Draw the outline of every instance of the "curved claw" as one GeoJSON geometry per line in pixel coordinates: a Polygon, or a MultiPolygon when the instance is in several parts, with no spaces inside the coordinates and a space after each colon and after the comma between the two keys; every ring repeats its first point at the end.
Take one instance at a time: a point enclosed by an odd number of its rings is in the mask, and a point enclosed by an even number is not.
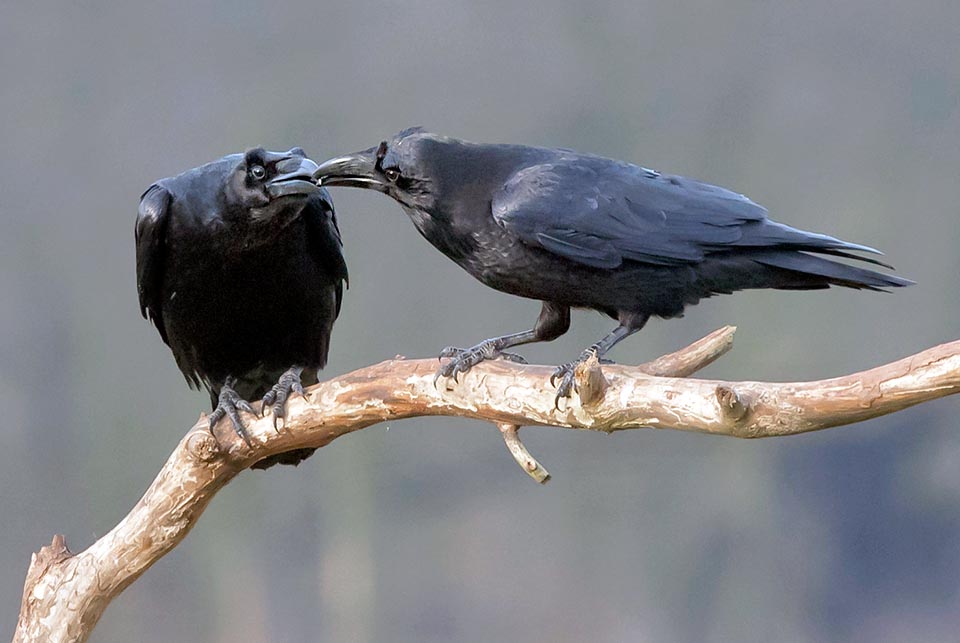
{"type": "Polygon", "coordinates": [[[570,397],[572,391],[576,389],[575,374],[575,369],[577,362],[572,362],[557,367],[550,378],[550,384],[557,387],[557,393],[555,397],[555,410],[559,410],[559,400],[570,397]],[[559,379],[559,384],[556,383],[559,379]]]}
{"type": "Polygon", "coordinates": [[[450,363],[453,365],[452,371],[452,375],[456,383],[459,383],[459,375],[468,372],[473,365],[471,362],[470,355],[466,353],[466,358],[457,360],[450,363]]]}
{"type": "Polygon", "coordinates": [[[278,381],[262,398],[262,410],[271,409],[273,428],[279,432],[278,421],[285,418],[286,404],[292,394],[297,393],[303,396],[304,392],[300,379],[303,368],[293,367],[282,374],[278,381]]]}
{"type": "Polygon", "coordinates": [[[455,376],[457,363],[454,360],[445,364],[438,369],[437,373],[437,377],[450,377],[455,376]]]}
{"type": "Polygon", "coordinates": [[[572,368],[572,364],[568,363],[557,366],[553,372],[550,377],[550,382],[551,386],[556,386],[556,380],[564,376],[568,369],[572,368]]]}
{"type": "Polygon", "coordinates": [[[261,410],[264,411],[271,405],[273,404],[276,399],[276,393],[274,389],[269,389],[266,394],[262,397],[261,402],[262,405],[261,410]]]}
{"type": "Polygon", "coordinates": [[[576,384],[573,371],[568,371],[563,377],[558,388],[555,398],[555,410],[559,410],[559,403],[560,399],[565,399],[570,397],[572,391],[576,389],[576,384]]]}
{"type": "Polygon", "coordinates": [[[208,427],[211,433],[214,434],[214,428],[217,423],[221,419],[225,416],[225,411],[219,406],[211,412],[208,416],[208,427]]]}
{"type": "Polygon", "coordinates": [[[236,381],[232,378],[228,378],[221,389],[218,399],[218,404],[208,417],[209,428],[212,434],[216,423],[226,416],[230,419],[233,429],[237,434],[248,446],[252,446],[244,425],[239,415],[239,411],[247,412],[255,417],[259,417],[257,413],[249,403],[243,399],[233,390],[232,386],[236,381]]]}
{"type": "Polygon", "coordinates": [[[449,362],[440,367],[434,379],[434,386],[440,377],[451,377],[459,384],[459,374],[467,372],[475,365],[484,360],[484,356],[482,352],[475,347],[470,349],[462,349],[454,347],[446,347],[440,354],[440,358],[448,357],[452,358],[449,362]]]}
{"type": "Polygon", "coordinates": [[[441,350],[438,356],[438,360],[445,358],[450,358],[459,356],[461,353],[465,352],[464,349],[452,346],[448,346],[441,350]]]}
{"type": "Polygon", "coordinates": [[[236,409],[242,410],[256,417],[260,417],[259,416],[258,412],[254,409],[250,403],[245,400],[241,398],[235,402],[236,409]]]}

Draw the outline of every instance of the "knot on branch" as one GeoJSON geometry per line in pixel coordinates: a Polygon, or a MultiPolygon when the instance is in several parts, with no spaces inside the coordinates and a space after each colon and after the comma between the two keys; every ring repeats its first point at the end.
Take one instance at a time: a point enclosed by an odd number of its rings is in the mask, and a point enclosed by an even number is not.
{"type": "Polygon", "coordinates": [[[730,386],[725,384],[717,385],[715,394],[721,410],[722,415],[728,420],[736,422],[742,420],[750,411],[751,403],[730,386]]]}
{"type": "Polygon", "coordinates": [[[202,462],[210,462],[221,456],[221,450],[218,441],[205,429],[199,429],[194,431],[188,440],[186,447],[191,456],[202,462]]]}

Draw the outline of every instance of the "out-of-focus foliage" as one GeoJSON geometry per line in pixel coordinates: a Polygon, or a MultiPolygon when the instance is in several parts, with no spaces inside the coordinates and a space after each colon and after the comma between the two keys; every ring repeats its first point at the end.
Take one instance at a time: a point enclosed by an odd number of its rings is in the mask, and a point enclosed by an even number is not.
{"type": "MultiPolygon", "coordinates": [[[[678,321],[656,322],[614,351],[614,359],[635,363],[675,348],[724,323],[738,324],[738,348],[706,373],[722,378],[818,378],[865,368],[959,336],[960,198],[960,4],[953,2],[501,2],[198,3],[8,2],[0,6],[0,406],[4,411],[0,473],[0,632],[12,633],[29,554],[61,531],[77,551],[115,524],[138,497],[208,398],[188,391],[165,345],[138,313],[133,270],[133,223],[138,195],[153,180],[258,143],[277,150],[300,144],[317,160],[372,145],[402,127],[419,124],[463,138],[573,147],[727,185],[768,206],[776,219],[882,248],[915,287],[894,293],[748,293],[706,301],[678,321]]],[[[613,436],[528,428],[524,438],[556,478],[539,489],[512,462],[493,427],[454,419],[416,420],[371,428],[327,447],[300,468],[244,474],[219,495],[193,534],[110,606],[94,638],[99,641],[505,641],[941,641],[955,638],[960,622],[960,451],[955,400],[948,399],[863,425],[778,441],[744,442],[653,430],[613,436]]],[[[328,373],[340,373],[396,354],[420,356],[531,325],[539,305],[486,290],[425,244],[394,203],[374,193],[335,191],[352,282],[335,336],[328,373]]],[[[581,312],[568,337],[524,352],[534,361],[565,361],[609,328],[609,320],[581,312]]]]}

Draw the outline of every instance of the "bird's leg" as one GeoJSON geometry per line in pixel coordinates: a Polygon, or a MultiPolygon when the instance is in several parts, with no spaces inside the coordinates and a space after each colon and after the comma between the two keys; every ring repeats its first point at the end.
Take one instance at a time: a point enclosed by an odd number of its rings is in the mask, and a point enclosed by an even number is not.
{"type": "Polygon", "coordinates": [[[568,330],[570,321],[570,307],[544,301],[535,327],[529,330],[485,340],[474,346],[466,349],[447,347],[440,352],[439,358],[453,358],[440,368],[434,378],[435,383],[441,377],[452,377],[456,380],[459,374],[467,372],[474,366],[485,360],[500,358],[519,363],[527,363],[521,356],[503,351],[507,348],[535,342],[554,340],[568,330]]]}
{"type": "Polygon", "coordinates": [[[229,417],[234,430],[244,441],[249,447],[251,444],[239,415],[239,411],[244,411],[258,418],[256,410],[232,388],[236,383],[236,377],[228,376],[225,380],[219,392],[217,405],[208,417],[210,431],[213,435],[213,429],[217,422],[225,416],[229,417]]]}
{"type": "Polygon", "coordinates": [[[277,383],[262,397],[262,411],[270,407],[273,418],[274,429],[278,431],[278,420],[284,419],[286,403],[290,396],[295,392],[304,395],[301,379],[303,367],[299,366],[292,366],[281,375],[277,383]]]}
{"type": "Polygon", "coordinates": [[[459,374],[469,371],[472,367],[483,361],[499,358],[518,363],[527,363],[522,356],[501,350],[505,348],[538,341],[533,329],[521,332],[487,339],[470,348],[446,347],[439,354],[439,358],[453,358],[439,369],[435,375],[434,382],[441,377],[452,377],[456,379],[459,374]]]}
{"type": "Polygon", "coordinates": [[[557,367],[549,379],[552,386],[559,380],[555,401],[555,408],[559,409],[559,399],[569,397],[572,391],[576,389],[575,374],[576,367],[594,356],[603,363],[603,357],[612,347],[625,338],[640,330],[647,321],[647,316],[630,315],[621,317],[620,325],[601,339],[583,351],[575,361],[566,363],[557,367]]]}

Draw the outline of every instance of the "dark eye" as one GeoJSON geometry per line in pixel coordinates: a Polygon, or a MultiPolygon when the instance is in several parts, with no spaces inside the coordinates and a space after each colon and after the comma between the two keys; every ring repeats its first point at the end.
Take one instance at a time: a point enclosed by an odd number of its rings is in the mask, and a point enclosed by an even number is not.
{"type": "Polygon", "coordinates": [[[388,181],[395,183],[400,177],[401,173],[399,169],[394,167],[395,168],[385,168],[384,173],[388,181]]]}
{"type": "Polygon", "coordinates": [[[253,165],[249,170],[250,175],[257,180],[261,180],[265,177],[266,173],[265,168],[259,165],[253,165]]]}

